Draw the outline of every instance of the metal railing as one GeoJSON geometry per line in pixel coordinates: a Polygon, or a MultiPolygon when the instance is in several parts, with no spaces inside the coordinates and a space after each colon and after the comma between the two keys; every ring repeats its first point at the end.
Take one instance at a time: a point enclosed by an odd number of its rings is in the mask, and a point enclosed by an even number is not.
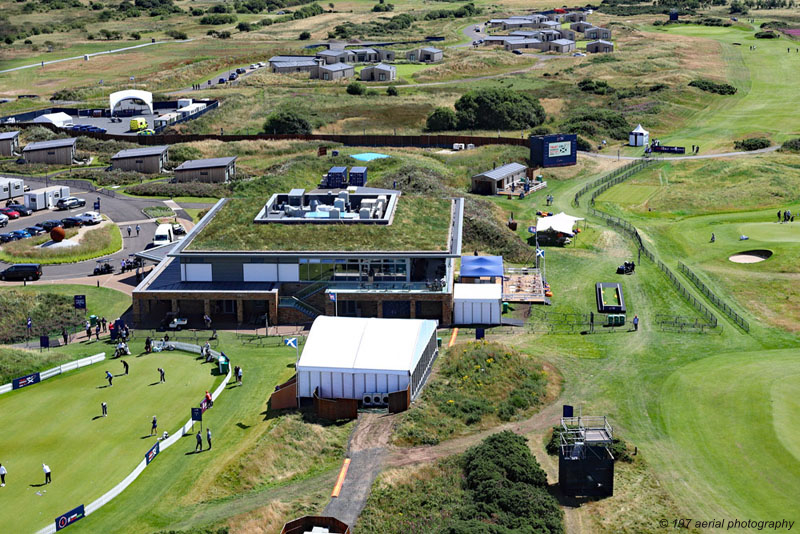
{"type": "Polygon", "coordinates": [[[725,302],[719,297],[700,280],[695,273],[690,270],[686,265],[679,261],[678,268],[697,288],[704,295],[719,309],[724,313],[736,324],[746,332],[749,332],[749,323],[743,318],[725,302]]]}
{"type": "Polygon", "coordinates": [[[657,328],[663,331],[676,332],[693,332],[706,333],[706,331],[716,329],[721,334],[722,328],[718,328],[695,317],[666,315],[664,314],[656,314],[654,323],[657,328]]]}

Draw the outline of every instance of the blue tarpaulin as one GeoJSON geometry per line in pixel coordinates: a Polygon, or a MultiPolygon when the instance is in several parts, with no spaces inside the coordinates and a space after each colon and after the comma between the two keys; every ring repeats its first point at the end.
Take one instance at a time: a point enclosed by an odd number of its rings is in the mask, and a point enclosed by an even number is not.
{"type": "Polygon", "coordinates": [[[462,256],[460,273],[462,277],[476,278],[479,277],[503,277],[503,260],[502,256],[462,256]]]}

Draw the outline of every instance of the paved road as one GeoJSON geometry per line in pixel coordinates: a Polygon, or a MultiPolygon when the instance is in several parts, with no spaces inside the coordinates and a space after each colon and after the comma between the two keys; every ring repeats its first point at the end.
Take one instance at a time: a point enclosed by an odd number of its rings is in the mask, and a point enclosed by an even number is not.
{"type": "MultiPolygon", "coordinates": [[[[86,54],[90,57],[115,53],[166,43],[185,43],[195,40],[193,39],[187,39],[185,40],[181,40],[159,41],[110,50],[86,54]]],[[[2,70],[0,70],[0,74],[31,68],[73,60],[84,59],[84,55],[70,57],[48,61],[2,70]]]]}
{"type": "MultiPolygon", "coordinates": [[[[261,70],[268,68],[268,65],[254,69],[250,69],[248,65],[243,65],[239,67],[232,67],[231,69],[218,74],[208,80],[207,82],[200,85],[200,89],[214,88],[220,86],[228,87],[237,85],[241,79],[261,70]],[[231,74],[236,72],[237,68],[244,68],[246,72],[239,75],[238,79],[234,81],[228,81],[231,74]],[[225,83],[220,85],[219,81],[220,79],[224,79],[225,83]]],[[[171,92],[165,93],[169,95],[176,95],[190,93],[195,90],[191,87],[186,87],[171,92]]]]}
{"type": "MultiPolygon", "coordinates": [[[[708,154],[684,156],[666,157],[660,157],[652,156],[651,159],[668,161],[679,160],[697,160],[754,155],[774,152],[780,149],[780,145],[776,145],[768,148],[751,151],[741,151],[721,153],[712,153],[708,154]]],[[[636,160],[642,159],[641,156],[618,156],[610,154],[604,154],[580,151],[581,155],[603,159],[636,160]]]]}
{"type": "Polygon", "coordinates": [[[460,48],[471,47],[473,42],[483,38],[486,25],[484,24],[470,24],[461,31],[466,37],[470,39],[470,42],[461,44],[453,45],[449,46],[449,48],[460,48]],[[480,31],[476,30],[478,27],[480,31]]]}

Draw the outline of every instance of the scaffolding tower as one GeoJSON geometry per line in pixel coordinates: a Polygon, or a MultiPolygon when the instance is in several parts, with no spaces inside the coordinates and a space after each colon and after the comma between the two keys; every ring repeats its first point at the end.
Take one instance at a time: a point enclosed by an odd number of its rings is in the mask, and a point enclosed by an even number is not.
{"type": "Polygon", "coordinates": [[[614,458],[609,448],[613,441],[613,430],[606,416],[581,416],[577,417],[561,417],[561,424],[559,463],[559,484],[563,494],[569,496],[605,497],[613,495],[614,458]]]}

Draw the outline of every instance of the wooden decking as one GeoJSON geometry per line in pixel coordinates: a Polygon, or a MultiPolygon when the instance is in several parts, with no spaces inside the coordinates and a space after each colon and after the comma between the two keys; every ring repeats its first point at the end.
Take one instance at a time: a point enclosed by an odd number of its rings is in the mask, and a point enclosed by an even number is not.
{"type": "Polygon", "coordinates": [[[544,304],[550,302],[545,295],[544,283],[540,274],[536,269],[531,269],[526,272],[514,273],[505,274],[503,281],[503,300],[507,302],[514,302],[537,303],[544,304]]]}

